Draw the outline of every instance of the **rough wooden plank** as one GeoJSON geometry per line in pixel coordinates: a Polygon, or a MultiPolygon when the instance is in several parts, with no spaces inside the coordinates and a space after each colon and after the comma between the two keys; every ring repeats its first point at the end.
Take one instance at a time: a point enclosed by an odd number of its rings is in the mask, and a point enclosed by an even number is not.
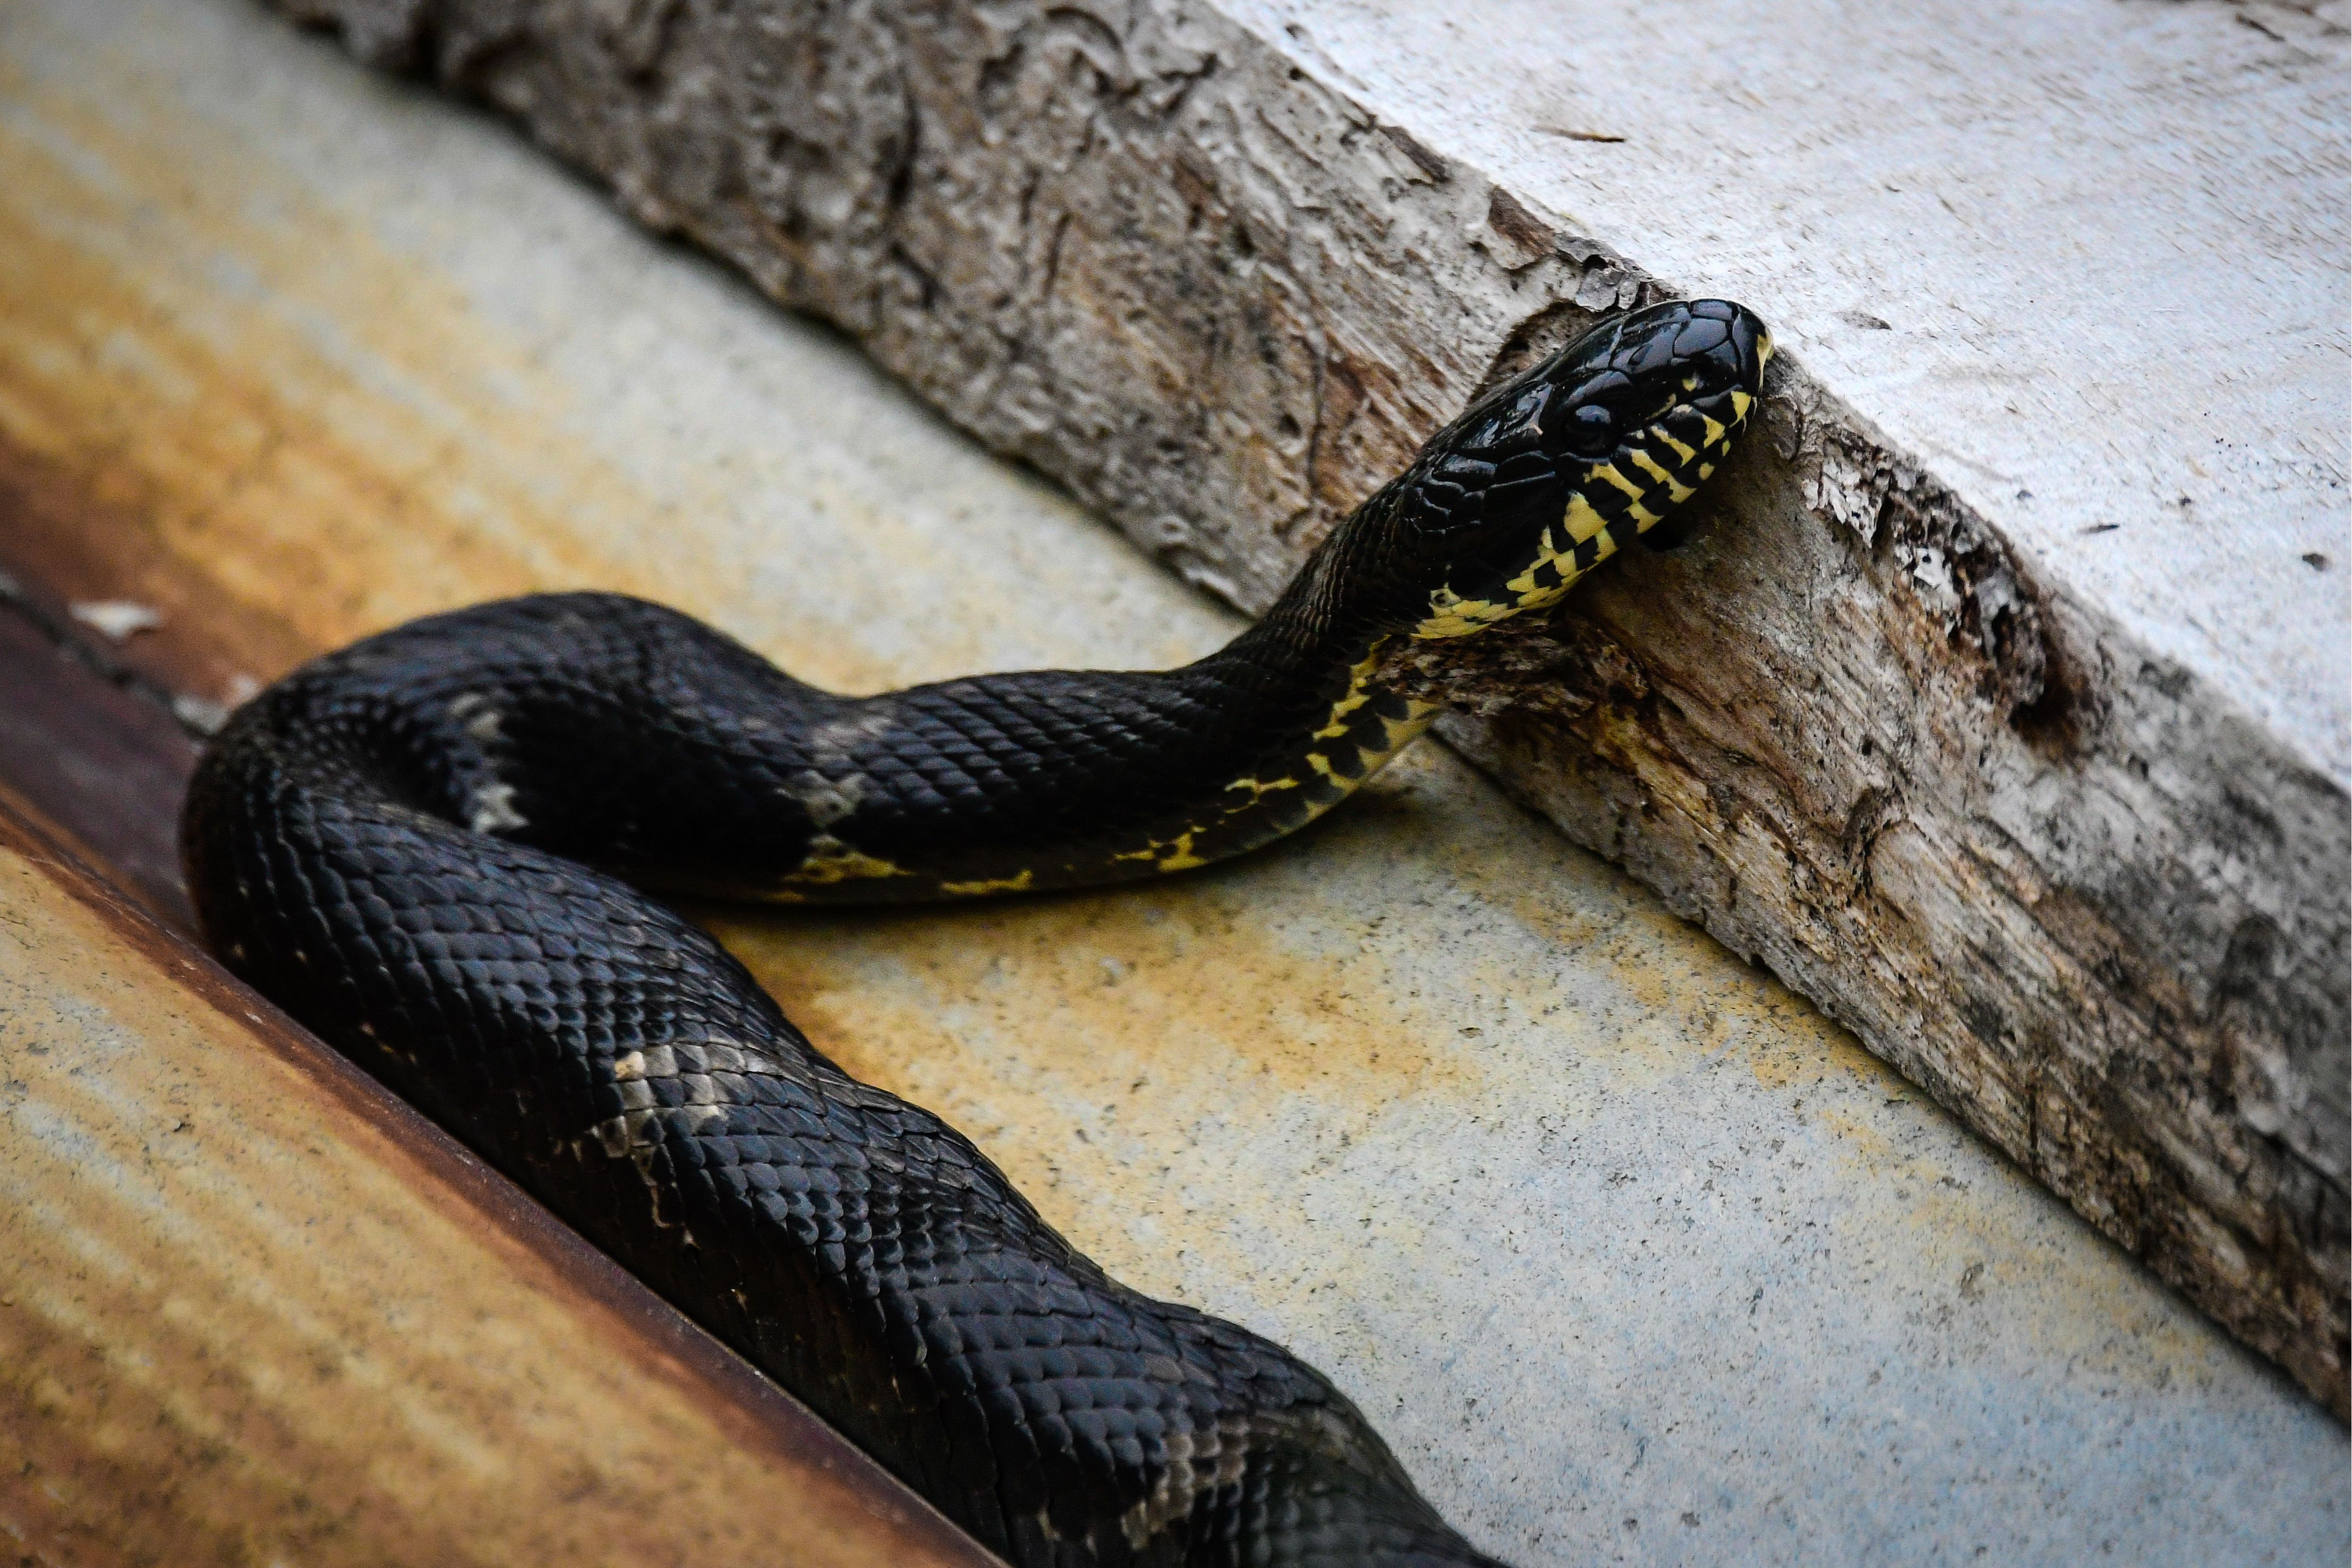
{"type": "Polygon", "coordinates": [[[992,1560],[827,1428],[333,1053],[310,1039],[74,863],[0,798],[0,1527],[27,1563],[616,1563],[688,1560],[854,1565],[887,1562],[980,1568],[992,1560]]]}
{"type": "MultiPolygon", "coordinates": [[[[1771,966],[2341,1415],[2346,1410],[2347,918],[2352,812],[2341,784],[2201,676],[2050,574],[1939,475],[1793,363],[1775,380],[1759,437],[1720,484],[1716,536],[1664,573],[1597,585],[1564,617],[1444,670],[1469,708],[1447,732],[1579,839],[1620,859],[1736,950],[1771,966]]],[[[413,68],[518,114],[551,150],[606,179],[631,212],[729,258],[779,300],[828,316],[971,431],[1055,476],[1181,570],[1245,606],[1262,605],[1316,538],[1492,373],[1659,283],[1568,219],[1385,123],[1338,81],[1199,0],[1068,5],[514,4],[508,0],[281,0],[378,63],[413,68]]]]}

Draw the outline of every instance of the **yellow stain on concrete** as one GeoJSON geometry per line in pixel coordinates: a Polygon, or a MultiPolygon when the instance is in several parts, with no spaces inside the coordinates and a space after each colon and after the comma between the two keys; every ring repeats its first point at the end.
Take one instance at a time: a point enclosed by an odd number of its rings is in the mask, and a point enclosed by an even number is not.
{"type": "Polygon", "coordinates": [[[221,625],[265,679],[299,653],[465,599],[613,574],[571,544],[555,515],[609,493],[610,476],[574,452],[551,464],[527,370],[467,325],[466,310],[426,270],[398,263],[362,229],[257,176],[256,162],[183,124],[142,124],[137,98],[100,108],[0,61],[0,438],[137,526],[131,537],[76,542],[132,596],[221,625]],[[449,389],[446,365],[466,364],[480,384],[517,376],[520,405],[419,394],[449,389]],[[232,279],[194,261],[235,257],[248,275],[232,279]]]}
{"type": "MultiPolygon", "coordinates": [[[[94,38],[37,9],[11,16],[12,49],[0,57],[0,483],[16,473],[75,500],[40,536],[0,540],[0,553],[79,592],[110,592],[163,610],[166,637],[200,623],[222,668],[267,679],[309,654],[420,614],[520,592],[597,586],[691,606],[823,686],[862,691],[998,663],[1170,663],[1215,646],[1231,619],[1177,593],[1140,598],[1124,585],[1132,553],[1108,539],[1057,552],[1053,526],[960,550],[948,524],[1045,512],[1066,534],[1097,531],[1045,487],[1004,477],[835,342],[727,341],[749,290],[698,274],[635,295],[628,271],[662,263],[604,204],[577,191],[532,192],[551,236],[453,224],[387,160],[450,154],[499,135],[424,104],[358,103],[334,82],[273,79],[296,101],[263,110],[209,96],[147,38],[184,24],[134,3],[117,6],[117,36],[94,38]],[[990,624],[922,612],[926,597],[987,595],[1041,578],[1061,595],[990,624]],[[696,333],[738,359],[647,398],[646,355],[696,333]],[[394,129],[425,144],[305,160],[303,136],[338,141],[345,115],[369,135],[404,109],[394,129]],[[1104,605],[1129,612],[1123,637],[1077,632],[1104,605]],[[872,455],[861,448],[877,416],[905,426],[872,455]],[[599,273],[598,242],[629,249],[599,273]],[[822,543],[797,564],[787,553],[813,535],[822,543]],[[780,440],[776,404],[802,427],[780,440]],[[722,432],[715,454],[696,426],[722,432]]],[[[526,149],[503,145],[486,183],[547,173],[526,149]]]]}
{"type": "MultiPolygon", "coordinates": [[[[1250,1279],[1265,1268],[1253,1237],[1273,1232],[1301,1247],[1321,1163],[1339,1145],[1420,1146],[1433,1176],[1460,1158],[1427,1128],[1590,1123],[1629,1097],[1659,1092],[1727,1057],[1782,1103],[1825,1081],[1875,1103],[1902,1090],[1901,1080],[1813,1009],[1492,795],[1446,753],[1416,747],[1317,830],[1201,875],[1107,892],[973,906],[775,916],[713,907],[698,910],[827,1054],[856,1074],[939,1111],[978,1141],[1065,1233],[1141,1288],[1181,1295],[1204,1273],[1250,1279]]],[[[1351,1290],[1389,1289],[1414,1255],[1410,1238],[1330,1256],[1332,1278],[1351,1290]]],[[[1817,1130],[1854,1142],[1858,1167],[1885,1137],[1866,1122],[1849,1128],[1817,1121],[1817,1130]]],[[[1378,1205],[1379,1194],[1350,1188],[1338,1202],[1378,1205]]]]}

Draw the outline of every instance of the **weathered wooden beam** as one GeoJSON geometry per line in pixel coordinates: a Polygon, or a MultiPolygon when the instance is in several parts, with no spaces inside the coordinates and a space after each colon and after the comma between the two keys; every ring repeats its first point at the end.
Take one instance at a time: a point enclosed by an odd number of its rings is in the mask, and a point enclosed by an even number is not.
{"type": "Polygon", "coordinates": [[[315,1042],[93,875],[0,795],[0,1523],[26,1562],[572,1564],[693,1561],[856,1566],[883,1562],[979,1568],[993,1561],[839,1436],[341,1058],[315,1042]]]}
{"type": "MultiPolygon", "coordinates": [[[[1780,367],[1756,438],[1717,487],[1715,533],[1678,560],[1593,588],[1560,616],[1424,670],[1463,704],[1445,732],[1578,839],[1619,859],[1735,950],[1771,967],[2341,1415],[2347,1408],[2348,932],[2352,844],[2336,699],[2242,687],[2055,542],[2104,521],[1991,512],[1982,476],[1893,440],[1801,353],[1780,367]]],[[[1179,568],[1244,606],[1262,605],[1315,540],[1484,381],[1595,317],[1667,286],[1560,210],[1406,132],[1276,11],[1182,0],[1092,5],[511,4],[507,0],[279,0],[376,62],[415,68],[516,114],[553,152],[608,181],[630,212],[729,258],[778,300],[835,321],[967,429],[1060,479],[1179,568]]],[[[2328,555],[2245,569],[2298,605],[2328,555]]]]}

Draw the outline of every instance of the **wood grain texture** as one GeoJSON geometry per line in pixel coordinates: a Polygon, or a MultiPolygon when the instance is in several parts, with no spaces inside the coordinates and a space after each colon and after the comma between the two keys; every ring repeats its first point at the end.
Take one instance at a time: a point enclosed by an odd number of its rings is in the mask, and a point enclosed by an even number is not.
{"type": "MultiPolygon", "coordinates": [[[[1452,739],[1579,839],[1620,859],[1733,948],[1771,966],[2339,1414],[2346,1412],[2348,801],[2214,690],[2037,576],[1998,529],[1793,363],[1780,367],[1762,430],[1717,490],[1723,526],[1687,558],[1599,584],[1561,618],[1422,672],[1457,691],[1452,739]]],[[[1610,309],[1646,300],[1661,285],[1533,202],[1431,152],[1209,5],[1167,0],[1081,5],[552,0],[280,0],[378,64],[413,68],[518,115],[552,152],[607,180],[629,211],[725,256],[778,300],[837,321],[965,428],[1064,481],[1180,570],[1246,607],[1262,606],[1313,542],[1483,382],[1610,309]]]]}
{"type": "Polygon", "coordinates": [[[488,1563],[677,1562],[982,1564],[993,1562],[825,1427],[364,1077],[111,893],[0,798],[0,1526],[26,1561],[76,1565],[154,1563],[488,1563]]]}

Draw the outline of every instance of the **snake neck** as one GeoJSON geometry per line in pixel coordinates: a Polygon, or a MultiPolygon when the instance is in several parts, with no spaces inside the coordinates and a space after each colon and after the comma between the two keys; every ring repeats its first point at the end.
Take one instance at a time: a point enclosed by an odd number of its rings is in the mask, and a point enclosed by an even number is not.
{"type": "Polygon", "coordinates": [[[1379,497],[1327,539],[1259,621],[1215,653],[1164,678],[1178,699],[1213,690],[1222,714],[1214,736],[1200,736],[1205,753],[1223,759],[1225,776],[1213,780],[1168,842],[1152,846],[1153,868],[1171,872],[1246,850],[1303,826],[1344,799],[1430,724],[1436,705],[1409,698],[1381,680],[1381,657],[1394,639],[1408,633],[1413,619],[1389,603],[1400,597],[1367,568],[1379,497]]]}
{"type": "MultiPolygon", "coordinates": [[[[822,854],[775,894],[785,900],[959,896],[1105,884],[1192,869],[1255,848],[1305,826],[1346,798],[1427,727],[1437,709],[1382,683],[1383,651],[1414,624],[1408,604],[1373,568],[1385,512],[1377,496],[1324,542],[1262,617],[1222,649],[1170,672],[984,678],[996,697],[1013,700],[1041,731],[1040,712],[1081,696],[1089,709],[1120,714],[1129,731],[1125,746],[1098,748],[1084,758],[1050,747],[1047,772],[1080,780],[1098,830],[1066,842],[970,848],[994,860],[982,875],[928,877],[896,857],[876,855],[899,875],[859,863],[864,887],[837,885],[822,854]]],[[[926,693],[905,694],[919,709],[926,693]]],[[[949,683],[969,693],[978,683],[949,683]]]]}
{"type": "Polygon", "coordinates": [[[1378,571],[1380,531],[1385,520],[1385,490],[1349,518],[1317,549],[1259,619],[1223,648],[1188,669],[1215,669],[1229,679],[1254,679],[1270,692],[1309,694],[1353,670],[1369,653],[1413,625],[1413,617],[1391,604],[1400,598],[1378,571]]]}

